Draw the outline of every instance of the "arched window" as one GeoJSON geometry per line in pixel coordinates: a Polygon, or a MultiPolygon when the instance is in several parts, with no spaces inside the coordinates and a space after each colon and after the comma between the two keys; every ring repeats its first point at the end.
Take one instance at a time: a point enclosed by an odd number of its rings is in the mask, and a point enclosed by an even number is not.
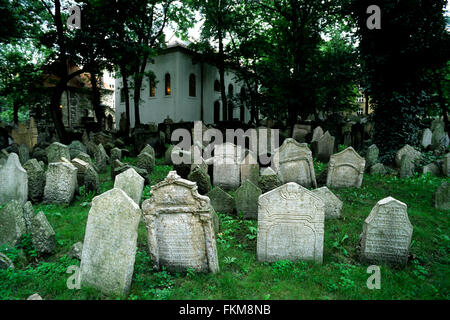
{"type": "Polygon", "coordinates": [[[171,95],[171,78],[169,73],[166,73],[165,76],[165,95],[171,95]]]}
{"type": "Polygon", "coordinates": [[[215,80],[214,85],[214,91],[220,92],[220,84],[219,80],[215,80]]]}
{"type": "Polygon", "coordinates": [[[149,93],[150,97],[155,97],[156,95],[156,87],[155,78],[150,77],[149,80],[149,93]]]}
{"type": "Polygon", "coordinates": [[[214,123],[218,123],[220,120],[220,105],[219,101],[215,101],[214,106],[214,123]]]}
{"type": "Polygon", "coordinates": [[[232,84],[229,84],[228,89],[228,93],[229,95],[233,95],[233,93],[234,89],[232,84]]]}
{"type": "Polygon", "coordinates": [[[189,77],[189,96],[194,97],[196,96],[196,79],[194,74],[191,74],[189,77]]]}

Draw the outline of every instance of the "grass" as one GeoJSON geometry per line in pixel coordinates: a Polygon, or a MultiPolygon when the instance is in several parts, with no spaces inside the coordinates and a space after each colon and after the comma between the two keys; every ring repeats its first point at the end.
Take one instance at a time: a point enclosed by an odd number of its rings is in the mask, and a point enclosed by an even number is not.
{"type": "MultiPolygon", "coordinates": [[[[68,290],[66,283],[71,275],[65,272],[70,265],[79,266],[80,262],[66,256],[71,245],[84,239],[84,232],[93,194],[82,191],[69,207],[54,205],[34,205],[35,212],[43,211],[56,232],[57,245],[56,252],[50,256],[38,256],[30,241],[29,235],[25,235],[18,248],[1,248],[16,264],[16,269],[0,270],[0,299],[24,299],[37,292],[45,299],[202,299],[417,299],[449,299],[450,278],[449,274],[450,246],[449,213],[434,209],[431,196],[445,179],[423,175],[402,179],[391,176],[384,177],[365,175],[362,187],[333,190],[344,202],[341,220],[327,220],[325,224],[324,255],[323,265],[300,261],[279,261],[272,264],[258,262],[256,258],[257,222],[253,220],[244,220],[218,212],[222,230],[217,236],[217,248],[221,272],[217,274],[199,274],[189,270],[183,273],[170,273],[163,269],[159,271],[152,270],[148,251],[145,228],[142,222],[139,227],[138,246],[131,292],[128,297],[109,297],[95,290],[68,290]],[[408,205],[409,218],[414,227],[410,261],[405,269],[396,269],[385,265],[381,265],[381,290],[369,290],[366,285],[368,277],[367,266],[359,263],[356,249],[364,221],[377,201],[388,196],[392,196],[408,205]]],[[[163,159],[158,159],[155,170],[150,177],[153,184],[163,180],[172,167],[163,165],[163,159]]],[[[100,176],[101,192],[111,189],[113,185],[108,172],[100,176]]],[[[143,195],[144,199],[151,197],[150,186],[145,186],[143,195]]],[[[324,169],[325,165],[316,162],[315,167],[318,172],[324,169]]],[[[124,161],[132,164],[135,159],[129,158],[124,161]]]]}

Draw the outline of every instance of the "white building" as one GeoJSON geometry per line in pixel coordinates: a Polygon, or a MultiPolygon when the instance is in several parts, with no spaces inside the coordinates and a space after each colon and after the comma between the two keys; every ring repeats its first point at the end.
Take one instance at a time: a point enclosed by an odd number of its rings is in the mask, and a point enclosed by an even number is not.
{"type": "MultiPolygon", "coordinates": [[[[140,113],[141,123],[161,123],[169,116],[174,122],[185,121],[196,121],[201,120],[206,124],[216,123],[224,120],[220,91],[219,72],[217,68],[209,64],[195,61],[195,53],[178,44],[166,49],[163,54],[153,58],[153,64],[150,60],[147,65],[146,71],[152,71],[156,77],[154,82],[149,78],[144,78],[141,94],[140,113]]],[[[238,81],[231,70],[226,70],[225,75],[225,87],[227,95],[232,94],[237,97],[245,91],[243,84],[238,81]]],[[[122,113],[125,113],[125,102],[123,94],[123,84],[121,79],[115,79],[115,104],[116,120],[117,127],[122,113]]],[[[226,112],[226,120],[236,119],[248,123],[250,119],[250,111],[246,108],[230,108],[226,112]]],[[[133,94],[133,89],[130,89],[130,117],[131,127],[134,127],[135,120],[133,94]]]]}

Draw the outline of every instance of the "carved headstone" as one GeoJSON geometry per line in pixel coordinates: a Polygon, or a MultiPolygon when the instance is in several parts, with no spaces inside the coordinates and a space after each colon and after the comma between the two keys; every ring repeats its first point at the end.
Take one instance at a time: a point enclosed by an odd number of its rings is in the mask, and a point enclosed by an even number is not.
{"type": "Polygon", "coordinates": [[[139,168],[147,170],[148,174],[151,174],[153,171],[155,165],[155,161],[154,156],[148,153],[143,151],[138,155],[136,165],[139,168]]]}
{"type": "Polygon", "coordinates": [[[325,207],[325,218],[328,219],[335,219],[340,218],[343,205],[343,202],[332,192],[325,186],[311,191],[318,196],[323,200],[325,207]]]}
{"type": "Polygon", "coordinates": [[[391,197],[388,197],[378,202],[364,222],[363,231],[360,238],[361,250],[361,260],[366,263],[372,263],[374,264],[382,262],[403,266],[407,263],[413,228],[409,220],[407,212],[407,205],[391,197]]]}
{"type": "Polygon", "coordinates": [[[232,196],[219,187],[215,187],[205,195],[210,198],[210,202],[212,206],[216,212],[232,214],[234,211],[234,200],[232,196]]]}
{"type": "Polygon", "coordinates": [[[236,208],[238,215],[242,213],[243,217],[249,219],[256,219],[258,216],[258,201],[259,197],[262,193],[261,189],[250,181],[251,180],[246,180],[236,191],[236,197],[235,195],[236,204],[236,208]]]}
{"type": "Polygon", "coordinates": [[[55,162],[49,164],[47,173],[46,174],[46,182],[44,190],[44,201],[48,203],[66,204],[70,204],[73,198],[75,193],[75,189],[78,184],[77,181],[77,168],[72,165],[72,164],[64,162],[55,162]]]}
{"type": "Polygon", "coordinates": [[[46,152],[49,165],[51,163],[60,162],[62,157],[67,158],[70,162],[70,152],[68,146],[65,145],[58,142],[55,142],[46,148],[46,152]]]}
{"type": "Polygon", "coordinates": [[[15,200],[13,200],[6,203],[0,210],[0,246],[5,244],[13,247],[18,244],[21,239],[22,235],[26,233],[26,223],[23,214],[23,204],[15,200]]]}
{"type": "Polygon", "coordinates": [[[311,142],[317,141],[322,137],[324,133],[321,127],[319,126],[314,129],[312,138],[311,142]]]}
{"type": "Polygon", "coordinates": [[[118,174],[115,178],[114,188],[118,188],[122,190],[134,201],[139,205],[141,200],[144,184],[144,179],[132,168],[131,168],[120,174],[118,174]]]}
{"type": "Polygon", "coordinates": [[[261,196],[258,203],[258,226],[257,249],[257,257],[259,261],[268,262],[272,262],[285,259],[292,260],[312,260],[322,264],[323,252],[324,226],[325,213],[324,212],[324,204],[321,198],[305,188],[295,183],[288,183],[261,196]]]}
{"type": "Polygon", "coordinates": [[[260,168],[259,170],[259,165],[255,156],[250,151],[241,163],[240,172],[241,181],[241,185],[246,181],[244,180],[248,180],[250,181],[256,185],[258,184],[259,174],[260,168]]]}
{"type": "Polygon", "coordinates": [[[219,268],[213,222],[213,210],[210,204],[209,198],[198,194],[195,184],[178,176],[175,171],[171,171],[165,180],[152,187],[151,191],[152,197],[144,202],[142,206],[147,230],[148,242],[151,260],[155,267],[165,266],[169,270],[184,271],[190,268],[203,272],[218,272],[219,268]]]}
{"type": "Polygon", "coordinates": [[[94,154],[95,164],[97,168],[99,173],[103,173],[107,171],[107,161],[108,157],[106,152],[102,144],[99,144],[96,149],[94,154]]]}
{"type": "Polygon", "coordinates": [[[332,188],[353,187],[360,188],[362,183],[364,170],[365,170],[365,159],[360,156],[352,147],[348,147],[348,148],[336,154],[332,155],[328,164],[327,182],[327,186],[332,188]]]}
{"type": "Polygon", "coordinates": [[[216,145],[214,150],[213,171],[213,185],[218,186],[224,189],[235,189],[239,187],[240,183],[240,165],[242,161],[242,151],[240,147],[235,145],[231,143],[223,143],[225,144],[216,145]]]}
{"type": "Polygon", "coordinates": [[[28,195],[28,176],[26,171],[21,165],[18,157],[16,153],[11,153],[8,158],[7,162],[0,168],[0,204],[3,204],[11,200],[16,200],[23,204],[27,201],[28,195]]]}
{"type": "Polygon", "coordinates": [[[398,168],[402,167],[401,166],[401,162],[403,155],[407,154],[409,158],[412,162],[416,161],[416,160],[421,158],[421,153],[409,145],[407,144],[399,150],[397,152],[395,158],[395,162],[398,168]]]}
{"type": "Polygon", "coordinates": [[[44,192],[45,182],[45,173],[44,168],[40,165],[36,159],[30,159],[24,164],[24,168],[27,172],[28,178],[28,198],[35,203],[41,200],[44,192]]]}
{"type": "Polygon", "coordinates": [[[114,188],[98,196],[93,199],[87,222],[80,268],[80,278],[82,286],[96,288],[108,294],[126,295],[129,291],[133,275],[137,243],[138,227],[141,217],[141,211],[138,205],[120,189],[114,188]]]}

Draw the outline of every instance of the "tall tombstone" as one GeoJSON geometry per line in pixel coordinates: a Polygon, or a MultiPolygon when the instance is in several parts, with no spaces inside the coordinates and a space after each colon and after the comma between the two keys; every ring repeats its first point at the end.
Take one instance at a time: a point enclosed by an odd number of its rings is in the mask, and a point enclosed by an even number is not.
{"type": "Polygon", "coordinates": [[[242,159],[242,152],[241,147],[235,145],[231,143],[223,143],[225,144],[216,145],[214,149],[213,170],[213,185],[218,186],[224,189],[235,189],[239,187],[240,183],[240,166],[242,159]]]}
{"type": "Polygon", "coordinates": [[[372,146],[369,146],[366,152],[365,158],[366,162],[366,168],[369,169],[378,162],[379,151],[378,147],[374,144],[370,145],[372,146]]]}
{"type": "Polygon", "coordinates": [[[259,174],[260,169],[256,157],[252,152],[248,152],[247,156],[244,159],[241,163],[240,170],[241,185],[247,180],[248,180],[257,185],[258,184],[259,174]]]}
{"type": "Polygon", "coordinates": [[[19,147],[19,159],[21,164],[24,165],[30,158],[30,152],[28,148],[25,144],[21,144],[19,147]]]}
{"type": "Polygon", "coordinates": [[[66,204],[70,204],[73,199],[75,192],[76,186],[78,185],[77,178],[77,168],[70,163],[62,162],[55,162],[49,164],[47,173],[46,174],[46,182],[44,190],[44,201],[48,203],[66,204]]]}
{"type": "Polygon", "coordinates": [[[94,154],[95,164],[98,169],[99,174],[100,173],[103,173],[107,171],[107,159],[108,157],[106,152],[102,144],[98,144],[94,154]]]}
{"type": "Polygon", "coordinates": [[[51,163],[60,162],[62,157],[67,158],[70,162],[70,152],[69,147],[65,145],[58,142],[54,142],[49,146],[45,149],[46,152],[49,165],[51,163]]]}
{"type": "Polygon", "coordinates": [[[311,126],[309,125],[307,125],[295,124],[293,128],[292,137],[295,140],[300,143],[302,143],[306,142],[306,137],[311,130],[311,126]]]}
{"type": "Polygon", "coordinates": [[[322,128],[320,126],[316,127],[313,131],[313,134],[311,142],[317,141],[322,137],[324,133],[322,128]]]}
{"type": "Polygon", "coordinates": [[[141,211],[138,205],[120,189],[114,188],[98,196],[93,199],[87,222],[80,267],[80,276],[81,286],[96,288],[107,294],[127,295],[130,289],[134,268],[139,223],[141,218],[141,211]]]}
{"type": "Polygon", "coordinates": [[[408,258],[410,245],[413,229],[408,217],[407,210],[407,205],[391,197],[388,197],[378,202],[364,222],[363,231],[360,237],[361,250],[360,255],[361,261],[374,264],[385,262],[390,264],[402,266],[406,265],[408,258]]]}
{"type": "Polygon", "coordinates": [[[318,140],[312,141],[311,146],[314,156],[319,160],[323,162],[328,162],[330,158],[334,151],[334,147],[335,139],[334,137],[330,135],[329,131],[327,131],[324,135],[319,138],[318,140]]]}
{"type": "Polygon", "coordinates": [[[28,195],[28,175],[25,169],[21,166],[18,155],[15,153],[11,153],[8,158],[6,162],[0,169],[0,204],[3,204],[7,202],[12,200],[16,200],[23,204],[27,201],[28,195]]]}
{"type": "Polygon", "coordinates": [[[249,180],[246,180],[236,191],[236,197],[235,195],[236,204],[236,208],[238,215],[242,212],[243,218],[250,219],[256,219],[258,216],[258,200],[262,193],[261,189],[256,185],[249,180]]]}
{"type": "Polygon", "coordinates": [[[144,151],[140,153],[137,158],[136,165],[139,168],[147,170],[148,174],[150,174],[153,172],[155,165],[155,161],[154,156],[144,151]]]}
{"type": "Polygon", "coordinates": [[[311,260],[322,264],[323,256],[324,224],[325,215],[323,200],[319,197],[307,189],[295,183],[291,182],[286,184],[260,196],[258,203],[258,225],[257,248],[257,257],[259,261],[266,262],[272,262],[280,260],[311,260]]]}
{"type": "Polygon", "coordinates": [[[229,194],[219,187],[215,187],[205,195],[210,199],[210,202],[212,206],[216,212],[231,214],[234,212],[234,205],[235,205],[233,197],[229,194]]]}
{"type": "Polygon", "coordinates": [[[114,188],[118,188],[122,190],[134,201],[139,205],[141,200],[145,179],[138,174],[133,168],[131,168],[120,174],[115,177],[114,188]]]}
{"type": "Polygon", "coordinates": [[[11,200],[6,203],[0,210],[0,246],[5,245],[14,247],[20,242],[22,235],[27,232],[26,227],[26,222],[24,218],[23,209],[24,204],[15,200],[11,200]]]}
{"type": "Polygon", "coordinates": [[[450,177],[450,153],[447,153],[444,157],[442,165],[442,171],[444,176],[450,177]]]}
{"type": "Polygon", "coordinates": [[[413,147],[407,144],[406,145],[401,148],[401,149],[397,151],[395,158],[395,163],[398,168],[402,167],[401,166],[401,162],[403,155],[408,155],[408,158],[413,162],[421,158],[421,153],[413,148],[413,147]]]}
{"type": "Polygon", "coordinates": [[[432,142],[432,131],[428,128],[426,128],[422,133],[421,143],[422,147],[426,149],[426,148],[430,146],[432,142]]]}
{"type": "Polygon", "coordinates": [[[365,167],[365,159],[360,156],[352,147],[348,147],[348,148],[336,154],[332,155],[328,164],[327,182],[327,186],[334,188],[353,187],[360,188],[362,184],[365,167]]]}
{"type": "Polygon", "coordinates": [[[110,160],[111,164],[114,160],[118,160],[121,161],[122,159],[122,150],[116,147],[112,149],[111,150],[110,156],[110,160]]]}
{"type": "Polygon", "coordinates": [[[213,222],[213,210],[208,197],[199,195],[195,183],[181,178],[172,170],[164,180],[151,188],[152,197],[144,202],[142,206],[147,232],[150,255],[154,267],[158,269],[163,266],[172,271],[184,271],[190,268],[202,272],[218,272],[219,268],[213,222]]]}
{"type": "Polygon", "coordinates": [[[33,158],[29,160],[25,163],[23,167],[27,171],[28,181],[28,198],[35,203],[39,202],[42,198],[44,192],[45,182],[45,172],[43,167],[39,164],[37,160],[33,158]]]}
{"type": "Polygon", "coordinates": [[[442,184],[438,189],[434,195],[435,208],[441,210],[450,210],[450,185],[448,181],[442,184]]]}
{"type": "Polygon", "coordinates": [[[315,174],[311,150],[307,146],[307,144],[303,143],[301,144],[293,139],[289,138],[283,142],[282,146],[278,149],[279,155],[279,167],[277,173],[282,183],[295,182],[307,188],[312,187],[317,187],[315,174]]]}

